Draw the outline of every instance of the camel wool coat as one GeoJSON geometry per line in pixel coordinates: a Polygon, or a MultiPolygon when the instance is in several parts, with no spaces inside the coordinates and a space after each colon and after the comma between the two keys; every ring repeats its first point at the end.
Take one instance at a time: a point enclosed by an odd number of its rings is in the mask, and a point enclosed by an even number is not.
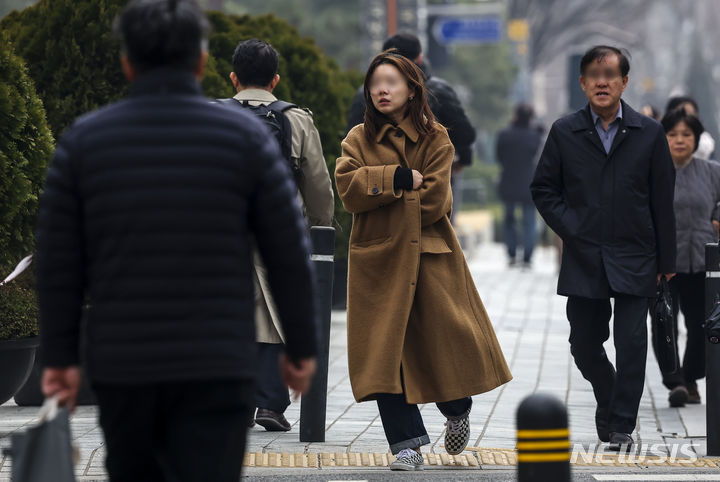
{"type": "Polygon", "coordinates": [[[405,394],[407,402],[412,404],[449,401],[491,390],[509,381],[511,376],[489,319],[474,284],[449,218],[452,205],[450,178],[454,149],[444,128],[438,124],[434,134],[421,137],[407,117],[398,127],[388,123],[381,128],[374,142],[367,142],[363,124],[353,128],[342,143],[342,156],[337,161],[335,175],[339,195],[346,210],[354,215],[350,239],[348,291],[348,349],[350,380],[356,401],[372,400],[378,393],[405,394]],[[398,167],[416,169],[425,177],[420,190],[394,190],[394,174],[398,167]]]}

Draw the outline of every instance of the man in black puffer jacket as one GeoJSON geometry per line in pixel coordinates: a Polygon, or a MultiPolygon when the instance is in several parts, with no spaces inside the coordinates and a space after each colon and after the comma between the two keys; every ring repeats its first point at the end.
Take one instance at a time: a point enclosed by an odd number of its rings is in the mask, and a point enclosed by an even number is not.
{"type": "Polygon", "coordinates": [[[107,467],[111,480],[238,481],[242,464],[246,429],[252,413],[256,357],[250,237],[254,237],[265,263],[285,334],[286,354],[281,366],[284,380],[295,390],[306,391],[315,366],[316,342],[309,243],[290,172],[269,132],[254,116],[207,101],[197,84],[207,58],[207,21],[194,0],[134,0],[124,9],[116,26],[124,42],[123,68],[132,85],[129,98],[79,118],[60,139],[48,173],[37,227],[37,262],[44,392],[72,408],[79,384],[81,359],[97,396],[107,452],[107,467]]]}

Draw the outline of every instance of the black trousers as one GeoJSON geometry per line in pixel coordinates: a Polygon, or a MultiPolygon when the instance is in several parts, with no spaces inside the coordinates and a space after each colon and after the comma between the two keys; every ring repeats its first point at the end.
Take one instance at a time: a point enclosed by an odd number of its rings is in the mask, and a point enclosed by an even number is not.
{"type": "Polygon", "coordinates": [[[705,320],[705,302],[704,293],[705,273],[679,273],[669,281],[669,286],[672,298],[675,323],[675,334],[677,339],[678,326],[677,322],[679,310],[683,312],[687,334],[686,347],[680,368],[674,372],[668,373],[663,373],[663,383],[669,390],[681,385],[688,385],[705,376],[705,339],[703,327],[705,320]]]}
{"type": "Polygon", "coordinates": [[[206,381],[202,382],[184,382],[129,386],[93,384],[100,410],[100,423],[105,435],[107,455],[106,466],[111,482],[202,481],[237,482],[240,477],[246,442],[246,431],[252,413],[255,387],[253,381],[206,381]]]}
{"type": "Polygon", "coordinates": [[[614,323],[614,344],[616,352],[616,369],[608,359],[603,344],[609,337],[609,322],[611,318],[611,306],[610,299],[593,299],[578,297],[568,297],[567,314],[571,330],[569,339],[574,360],[583,377],[590,382],[598,405],[609,410],[609,431],[614,432],[633,433],[636,423],[638,409],[644,386],[647,349],[647,326],[648,298],[615,294],[614,323]]]}
{"type": "Polygon", "coordinates": [[[284,413],[287,408],[291,403],[287,386],[282,381],[279,368],[279,359],[284,349],[284,345],[280,344],[257,343],[258,349],[259,371],[257,381],[256,401],[255,405],[259,408],[268,409],[278,413],[284,413]]]}

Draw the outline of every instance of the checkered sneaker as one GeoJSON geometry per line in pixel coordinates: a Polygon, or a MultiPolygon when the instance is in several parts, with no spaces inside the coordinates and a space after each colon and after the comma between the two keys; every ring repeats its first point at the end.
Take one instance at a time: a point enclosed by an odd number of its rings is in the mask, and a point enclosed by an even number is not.
{"type": "Polygon", "coordinates": [[[469,442],[470,432],[469,413],[458,419],[448,419],[445,424],[446,428],[445,439],[444,443],[446,452],[451,455],[457,455],[463,452],[469,442]]]}
{"type": "Polygon", "coordinates": [[[390,464],[390,469],[398,471],[408,471],[423,470],[424,461],[422,455],[413,449],[402,449],[396,456],[396,460],[390,464]]]}

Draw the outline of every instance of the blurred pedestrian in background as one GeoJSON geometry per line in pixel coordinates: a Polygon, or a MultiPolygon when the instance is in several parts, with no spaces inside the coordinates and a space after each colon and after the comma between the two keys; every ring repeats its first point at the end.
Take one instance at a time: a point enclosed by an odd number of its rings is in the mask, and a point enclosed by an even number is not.
{"type": "MultiPolygon", "coordinates": [[[[681,108],[685,109],[687,114],[700,118],[699,113],[699,108],[697,103],[692,97],[686,96],[675,96],[668,100],[665,111],[666,115],[673,110],[681,108]]],[[[694,154],[696,158],[704,159],[708,160],[715,159],[715,141],[712,137],[709,132],[702,130],[696,150],[694,154]]]]}
{"type": "MultiPolygon", "coordinates": [[[[432,75],[423,55],[418,37],[409,33],[399,33],[387,39],[383,45],[383,50],[397,49],[398,53],[412,61],[419,67],[423,74],[427,96],[427,102],[437,121],[446,128],[451,141],[455,149],[455,157],[452,165],[451,180],[452,191],[455,202],[452,217],[459,208],[461,199],[459,188],[462,170],[471,164],[473,159],[473,144],[476,138],[476,132],[466,114],[458,95],[448,82],[432,75]]],[[[363,85],[356,93],[348,114],[347,133],[356,125],[363,123],[366,110],[366,103],[363,85]]]]}
{"type": "Polygon", "coordinates": [[[351,384],[356,401],[376,400],[390,448],[397,457],[391,470],[422,470],[421,446],[430,443],[417,404],[434,402],[446,418],[445,450],[452,455],[463,452],[470,438],[469,416],[473,394],[483,393],[509,381],[511,377],[490,322],[479,297],[449,219],[452,203],[450,180],[454,150],[445,128],[436,122],[427,102],[422,73],[413,62],[391,50],[375,57],[366,73],[364,92],[367,107],[364,123],[353,128],[342,144],[343,152],[336,165],[336,182],[344,207],[355,217],[350,239],[348,301],[348,353],[351,384]]]}
{"type": "Polygon", "coordinates": [[[520,208],[522,214],[523,266],[529,268],[531,265],[533,250],[536,244],[537,232],[536,211],[529,188],[532,179],[541,142],[541,135],[535,127],[531,125],[534,115],[533,107],[526,104],[520,104],[515,107],[512,123],[498,135],[496,147],[496,157],[502,169],[498,190],[500,199],[504,202],[504,239],[507,249],[510,267],[517,264],[516,254],[518,239],[515,216],[516,209],[520,208]]]}
{"type": "Polygon", "coordinates": [[[660,121],[661,117],[659,111],[653,106],[649,104],[645,104],[641,109],[641,113],[646,116],[651,118],[657,121],[660,121]]]}
{"type": "Polygon", "coordinates": [[[663,373],[663,383],[669,390],[669,404],[673,407],[680,407],[688,403],[700,403],[701,399],[697,389],[697,380],[705,377],[705,338],[703,328],[705,317],[704,283],[705,279],[705,244],[717,242],[718,237],[717,226],[718,218],[717,205],[720,201],[720,164],[696,157],[693,153],[697,151],[703,128],[700,121],[681,107],[669,111],[662,120],[676,172],[674,195],[674,208],[677,230],[677,274],[669,283],[677,331],[677,313],[682,310],[687,331],[687,339],[681,366],[673,373],[663,373]]]}
{"type": "Polygon", "coordinates": [[[247,427],[254,405],[257,352],[255,341],[251,246],[252,235],[266,265],[285,336],[286,354],[280,364],[285,382],[296,391],[306,391],[314,370],[317,345],[308,237],[288,167],[267,129],[254,116],[211,103],[201,93],[199,82],[207,57],[208,21],[194,0],[133,0],[122,11],[115,25],[123,43],[122,68],[131,84],[129,97],[78,119],[60,139],[47,176],[37,227],[37,269],[44,396],[55,396],[72,408],[80,381],[80,359],[96,394],[107,453],[106,466],[112,481],[237,481],[241,472],[247,427]]]}
{"type": "MultiPolygon", "coordinates": [[[[334,199],[331,182],[321,145],[319,134],[313,122],[313,116],[310,111],[277,99],[272,92],[281,80],[278,74],[279,54],[273,47],[262,40],[250,39],[239,43],[233,55],[233,72],[229,75],[237,93],[228,103],[238,109],[253,112],[265,119],[272,119],[280,137],[281,151],[294,172],[302,206],[309,225],[331,226],[334,212],[334,199]]],[[[278,362],[283,351],[284,338],[282,333],[281,322],[272,294],[266,269],[258,253],[254,250],[255,319],[257,331],[259,371],[256,399],[257,413],[253,421],[269,431],[287,431],[292,428],[283,414],[290,404],[287,388],[280,377],[278,362]]]]}
{"type": "Polygon", "coordinates": [[[644,385],[647,348],[647,326],[648,298],[654,297],[661,275],[671,278],[675,270],[675,223],[673,200],[675,172],[663,129],[657,122],[635,111],[621,99],[629,79],[629,60],[621,50],[610,46],[597,46],[588,50],[580,61],[580,84],[589,102],[586,107],[555,122],[550,131],[531,186],[533,199],[545,221],[563,239],[563,254],[557,293],[568,297],[567,314],[570,325],[571,353],[580,372],[592,385],[597,404],[595,419],[598,436],[612,450],[629,449],[644,385]],[[614,298],[614,343],[616,351],[616,368],[608,359],[603,344],[610,337],[609,322],[613,313],[610,298],[614,298]]]}

